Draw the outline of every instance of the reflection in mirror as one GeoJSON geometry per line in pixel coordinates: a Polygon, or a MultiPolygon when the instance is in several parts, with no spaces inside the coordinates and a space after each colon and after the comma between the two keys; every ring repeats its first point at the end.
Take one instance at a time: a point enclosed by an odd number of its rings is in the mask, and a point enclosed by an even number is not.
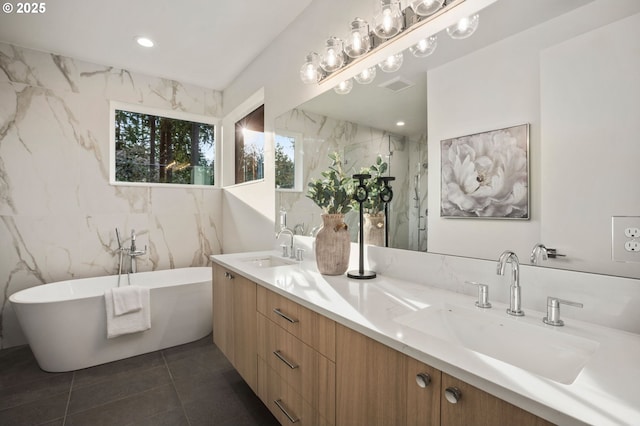
{"type": "MultiPolygon", "coordinates": [[[[457,41],[439,33],[437,50],[426,59],[407,54],[402,68],[394,74],[379,73],[370,85],[355,84],[350,94],[341,96],[330,90],[278,118],[276,127],[303,133],[304,153],[304,181],[317,176],[326,166],[328,152],[339,151],[355,170],[381,155],[390,162],[390,174],[396,177],[390,230],[394,247],[494,260],[506,249],[516,252],[521,259],[529,259],[532,249],[538,242],[554,248],[559,255],[538,262],[542,266],[640,278],[640,263],[612,258],[612,216],[640,216],[640,199],[632,170],[637,169],[632,158],[640,158],[640,145],[634,142],[640,132],[640,104],[640,72],[640,2],[611,3],[605,0],[579,0],[522,2],[499,0],[480,12],[480,26],[471,38],[457,41]],[[512,126],[530,122],[531,219],[522,221],[440,218],[440,140],[512,126]],[[400,119],[406,123],[402,128],[395,125],[400,119]]],[[[307,231],[320,223],[320,210],[302,194],[292,197],[277,192],[276,208],[288,210],[290,221],[304,223],[307,231]]]]}

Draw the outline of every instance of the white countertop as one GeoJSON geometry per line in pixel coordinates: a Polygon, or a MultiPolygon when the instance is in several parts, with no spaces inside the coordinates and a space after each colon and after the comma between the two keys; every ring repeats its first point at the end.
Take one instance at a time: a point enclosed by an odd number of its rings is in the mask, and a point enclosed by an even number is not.
{"type": "MultiPolygon", "coordinates": [[[[211,260],[269,289],[293,300],[304,306],[397,350],[445,372],[526,410],[557,424],[640,425],[640,335],[601,326],[573,319],[567,320],[564,327],[545,326],[541,321],[546,313],[527,310],[525,317],[516,318],[506,314],[506,305],[493,302],[493,309],[483,310],[474,307],[475,298],[470,296],[380,275],[372,280],[354,280],[345,276],[324,276],[319,273],[312,259],[291,265],[271,267],[256,267],[246,259],[279,255],[275,251],[218,255],[211,256],[211,260]],[[576,337],[598,342],[599,346],[575,380],[570,385],[554,381],[426,333],[407,325],[403,318],[428,306],[450,304],[475,310],[481,315],[504,315],[504,321],[514,321],[545,329],[552,333],[565,333],[569,338],[576,337]]],[[[544,359],[535,359],[528,362],[551,362],[544,359]]]]}

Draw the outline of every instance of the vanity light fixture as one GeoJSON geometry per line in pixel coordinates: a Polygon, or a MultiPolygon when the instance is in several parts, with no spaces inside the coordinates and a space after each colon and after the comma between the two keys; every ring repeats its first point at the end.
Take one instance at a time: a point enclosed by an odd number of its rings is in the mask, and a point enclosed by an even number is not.
{"type": "Polygon", "coordinates": [[[325,49],[320,62],[320,67],[327,72],[333,72],[341,68],[344,64],[345,60],[343,50],[343,44],[342,40],[336,37],[330,37],[326,42],[325,49]]]}
{"type": "Polygon", "coordinates": [[[379,8],[374,18],[374,25],[373,30],[376,35],[382,39],[389,39],[400,33],[403,27],[403,16],[399,0],[381,0],[379,8]]]}
{"type": "Polygon", "coordinates": [[[356,58],[362,56],[370,50],[371,46],[371,40],[369,34],[369,27],[367,22],[360,18],[355,18],[350,25],[350,37],[345,41],[344,52],[351,58],[356,58]]]}
{"type": "Polygon", "coordinates": [[[476,30],[478,26],[479,22],[479,13],[471,16],[460,19],[457,23],[447,28],[446,30],[449,36],[454,39],[464,39],[470,37],[476,30]]]}
{"type": "Polygon", "coordinates": [[[378,65],[383,72],[390,73],[397,71],[401,68],[403,61],[404,55],[403,57],[403,52],[400,52],[396,54],[388,57],[382,62],[378,64],[378,65]]]}
{"type": "Polygon", "coordinates": [[[410,5],[412,9],[417,15],[422,16],[427,16],[431,15],[437,11],[443,6],[444,0],[413,0],[410,5]]]}
{"type": "Polygon", "coordinates": [[[335,92],[341,95],[344,95],[350,93],[353,87],[353,81],[352,79],[348,79],[339,83],[334,89],[335,92]]]}
{"type": "Polygon", "coordinates": [[[154,42],[150,39],[146,37],[142,36],[137,36],[134,38],[137,44],[143,47],[148,48],[152,47],[154,46],[154,42]]]}
{"type": "Polygon", "coordinates": [[[367,68],[355,76],[354,77],[355,80],[360,84],[368,84],[374,81],[374,80],[376,76],[376,68],[375,66],[373,67],[367,68]]]}
{"type": "Polygon", "coordinates": [[[300,78],[305,84],[309,84],[318,83],[322,77],[323,73],[320,67],[320,59],[318,54],[314,52],[310,52],[306,57],[305,62],[300,70],[300,78]]]}
{"type": "Polygon", "coordinates": [[[417,43],[409,48],[410,52],[416,57],[420,58],[429,56],[434,52],[437,46],[437,37],[438,36],[434,35],[427,38],[421,40],[417,43]]]}
{"type": "Polygon", "coordinates": [[[336,37],[331,37],[326,40],[325,46],[318,56],[320,61],[308,57],[300,72],[300,77],[304,83],[328,83],[332,88],[349,77],[364,85],[374,79],[366,71],[359,73],[355,68],[379,68],[386,72],[393,72],[399,69],[402,63],[402,53],[388,57],[386,51],[394,52],[409,50],[417,57],[430,56],[434,51],[437,43],[436,34],[445,30],[454,39],[466,38],[472,35],[477,28],[479,20],[478,12],[499,0],[377,0],[377,12],[369,24],[364,19],[356,18],[351,22],[349,36],[344,41],[336,37]],[[344,70],[344,76],[338,77],[344,70]]]}

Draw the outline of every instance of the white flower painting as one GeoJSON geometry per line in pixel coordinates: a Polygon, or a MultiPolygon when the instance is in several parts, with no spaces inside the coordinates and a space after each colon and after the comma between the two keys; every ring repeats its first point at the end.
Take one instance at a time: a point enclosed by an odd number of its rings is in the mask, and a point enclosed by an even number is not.
{"type": "Polygon", "coordinates": [[[441,217],[480,218],[498,218],[529,219],[528,137],[529,133],[529,124],[517,126],[445,140],[441,141],[441,217]]]}

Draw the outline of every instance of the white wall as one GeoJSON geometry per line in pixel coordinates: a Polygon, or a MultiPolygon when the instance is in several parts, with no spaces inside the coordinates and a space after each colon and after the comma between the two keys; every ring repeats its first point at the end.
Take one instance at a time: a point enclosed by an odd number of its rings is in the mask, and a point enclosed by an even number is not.
{"type": "Polygon", "coordinates": [[[208,255],[220,252],[222,190],[215,189],[110,186],[109,178],[109,101],[114,100],[168,110],[174,110],[216,117],[221,115],[221,92],[58,56],[0,44],[0,316],[0,348],[25,343],[7,297],[21,289],[55,281],[117,273],[118,260],[115,227],[128,239],[132,228],[136,230],[138,248],[147,245],[148,255],[138,258],[139,271],[208,265],[208,255]]]}
{"type": "Polygon", "coordinates": [[[611,216],[640,216],[640,50],[640,13],[571,39],[543,51],[541,57],[541,100],[544,148],[542,154],[542,239],[568,255],[565,263],[573,269],[598,268],[599,272],[610,273],[619,272],[624,268],[630,276],[639,275],[640,263],[622,263],[611,260],[611,216]]]}

